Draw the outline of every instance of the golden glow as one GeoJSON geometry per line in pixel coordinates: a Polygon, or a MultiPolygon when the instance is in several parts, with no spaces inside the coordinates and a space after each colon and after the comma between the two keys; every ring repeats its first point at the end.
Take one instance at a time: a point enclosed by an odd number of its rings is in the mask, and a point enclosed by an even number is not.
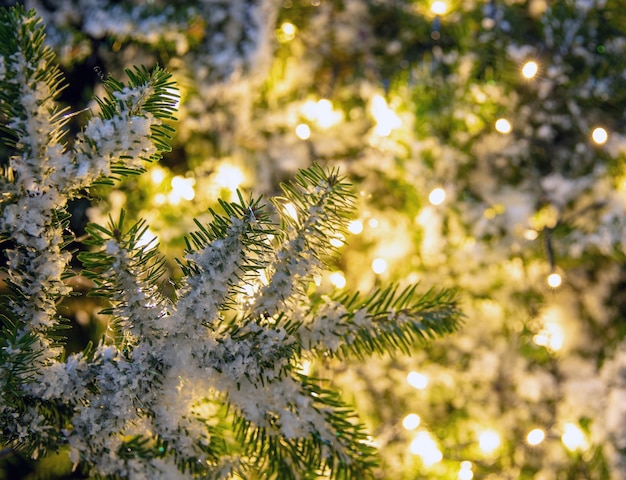
{"type": "Polygon", "coordinates": [[[233,192],[237,190],[245,180],[244,172],[237,166],[225,163],[222,163],[217,169],[214,178],[216,183],[222,188],[227,188],[233,192]]]}
{"type": "Polygon", "coordinates": [[[297,124],[295,131],[296,135],[302,140],[306,140],[310,138],[311,132],[310,128],[307,124],[302,123],[298,125],[297,124]]]}
{"type": "Polygon", "coordinates": [[[527,443],[530,445],[534,446],[538,445],[544,441],[545,437],[545,433],[542,429],[538,428],[537,428],[530,431],[527,436],[527,443]]]}
{"type": "Polygon", "coordinates": [[[532,241],[537,239],[539,235],[537,231],[529,228],[524,231],[523,235],[525,239],[532,241]]]}
{"type": "Polygon", "coordinates": [[[413,413],[408,415],[403,419],[402,423],[403,427],[407,430],[413,430],[415,429],[420,425],[421,421],[420,417],[416,414],[413,413]]]}
{"type": "Polygon", "coordinates": [[[429,200],[432,205],[438,205],[442,204],[445,200],[446,196],[445,190],[441,188],[434,188],[429,195],[429,200]]]}
{"type": "Polygon", "coordinates": [[[385,99],[379,95],[374,95],[372,99],[371,112],[376,122],[376,126],[374,129],[374,134],[383,137],[389,136],[393,130],[399,128],[401,125],[401,119],[394,111],[389,108],[385,99]]]}
{"type": "Polygon", "coordinates": [[[156,166],[150,170],[150,178],[153,184],[156,185],[160,185],[163,181],[165,178],[166,174],[165,170],[157,166],[156,166]]]}
{"type": "Polygon", "coordinates": [[[547,282],[549,286],[553,288],[557,288],[562,284],[562,280],[561,275],[555,272],[556,273],[551,273],[547,278],[547,282]]]}
{"type": "Polygon", "coordinates": [[[373,260],[372,264],[372,268],[373,272],[377,274],[381,274],[385,272],[387,270],[388,266],[387,262],[385,259],[381,258],[377,258],[373,260]]]}
{"type": "Polygon", "coordinates": [[[498,132],[504,134],[509,134],[512,130],[512,126],[508,119],[503,118],[499,118],[495,123],[495,127],[498,132]]]}
{"type": "Polygon", "coordinates": [[[363,222],[360,220],[354,220],[349,223],[347,228],[349,232],[356,235],[362,233],[363,229],[363,222]]]}
{"type": "Polygon", "coordinates": [[[607,142],[608,138],[608,133],[604,128],[600,127],[596,127],[592,132],[592,139],[596,144],[601,145],[607,142]]]}
{"type": "Polygon", "coordinates": [[[522,68],[522,74],[526,79],[530,79],[532,78],[537,74],[538,70],[538,65],[537,63],[533,61],[528,61],[530,62],[525,63],[523,67],[522,68]]]}
{"type": "Polygon", "coordinates": [[[540,332],[533,336],[533,340],[535,344],[546,347],[553,351],[558,351],[563,347],[564,339],[564,334],[560,325],[552,321],[548,321],[540,332]]]}
{"type": "Polygon", "coordinates": [[[344,274],[341,272],[334,272],[330,274],[330,278],[329,278],[332,285],[339,289],[345,288],[346,284],[346,280],[344,274]]]}
{"type": "Polygon", "coordinates": [[[588,442],[583,431],[576,425],[572,423],[568,423],[564,425],[564,430],[561,439],[566,448],[571,451],[580,450],[586,450],[588,447],[588,442]]]}
{"type": "Polygon", "coordinates": [[[374,218],[370,218],[368,221],[368,226],[371,228],[376,228],[379,226],[379,222],[378,219],[374,218]]]}
{"type": "Polygon", "coordinates": [[[457,476],[458,480],[472,480],[474,475],[472,470],[473,464],[469,461],[463,461],[462,463],[461,461],[460,469],[457,476]]]}
{"type": "Polygon", "coordinates": [[[431,12],[435,14],[436,15],[444,15],[448,10],[448,6],[445,1],[437,0],[438,1],[434,1],[431,5],[431,12]]]}
{"type": "Polygon", "coordinates": [[[194,185],[196,181],[192,178],[187,178],[180,176],[175,176],[171,181],[172,191],[169,193],[168,198],[169,203],[173,205],[178,205],[183,200],[191,201],[195,196],[194,185]]]}
{"type": "Polygon", "coordinates": [[[479,435],[479,447],[481,451],[485,454],[492,454],[500,445],[501,441],[499,433],[494,430],[486,430],[479,435]]]}
{"type": "Polygon", "coordinates": [[[410,445],[410,451],[415,455],[419,456],[426,467],[429,467],[439,462],[444,458],[436,443],[429,433],[425,431],[419,431],[416,435],[410,445]]]}
{"type": "Polygon", "coordinates": [[[428,385],[429,380],[427,376],[423,374],[419,373],[415,371],[411,371],[407,376],[407,382],[413,387],[417,389],[421,390],[425,389],[428,385]]]}
{"type": "Polygon", "coordinates": [[[297,27],[290,22],[286,21],[281,24],[281,26],[276,32],[277,37],[280,42],[286,43],[294,39],[297,32],[297,27]]]}
{"type": "Polygon", "coordinates": [[[312,369],[312,362],[308,360],[304,359],[298,364],[298,368],[297,370],[300,374],[308,376],[311,373],[312,369]]]}
{"type": "Polygon", "coordinates": [[[331,100],[325,99],[321,99],[316,102],[312,100],[307,101],[302,107],[302,113],[307,119],[316,123],[321,128],[329,128],[338,123],[343,119],[342,113],[334,110],[331,100]]]}

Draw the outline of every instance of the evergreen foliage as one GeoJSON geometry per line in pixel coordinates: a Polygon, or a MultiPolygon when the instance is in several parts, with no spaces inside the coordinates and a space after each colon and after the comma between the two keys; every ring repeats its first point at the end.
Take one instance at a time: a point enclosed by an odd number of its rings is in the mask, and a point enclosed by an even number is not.
{"type": "Polygon", "coordinates": [[[211,211],[213,220],[189,235],[185,257],[179,262],[183,275],[171,295],[165,295],[161,279],[166,270],[157,245],[143,242],[148,225],[141,220],[132,224],[123,213],[106,225],[90,224],[82,244],[88,248],[77,257],[93,287],[91,293],[108,301],[109,335],[83,351],[66,355],[60,330],[65,326],[57,305],[73,293],[67,282],[76,240],[68,231],[68,202],[96,183],[111,183],[119,177],[143,172],[145,162],[155,161],[168,150],[177,97],[170,75],[163,68],[127,70],[127,83],[108,77],[104,82],[106,97],[97,100],[100,110],[71,141],[66,125],[73,114],[56,102],[64,83],[50,48],[44,44],[43,26],[35,12],[18,7],[0,10],[0,110],[3,138],[10,155],[2,170],[0,237],[7,263],[2,268],[7,288],[0,303],[0,422],[2,447],[36,457],[67,450],[74,465],[97,477],[150,478],[369,478],[379,460],[357,415],[327,380],[307,375],[302,368],[304,360],[329,356],[365,358],[370,355],[406,351],[418,341],[453,331],[460,321],[456,298],[450,291],[418,293],[415,288],[382,287],[369,294],[324,295],[316,292],[314,278],[337,253],[327,240],[343,230],[354,209],[351,187],[337,170],[312,165],[284,186],[272,209],[260,199],[220,201],[221,212],[211,211]]]}

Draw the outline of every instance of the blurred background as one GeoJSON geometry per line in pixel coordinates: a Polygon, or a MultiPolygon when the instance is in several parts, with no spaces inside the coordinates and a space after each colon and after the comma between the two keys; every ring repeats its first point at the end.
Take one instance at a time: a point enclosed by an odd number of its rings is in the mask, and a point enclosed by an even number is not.
{"type": "MultiPolygon", "coordinates": [[[[349,226],[349,237],[328,238],[343,254],[320,281],[321,288],[368,290],[382,280],[459,289],[466,318],[462,329],[450,337],[416,348],[412,355],[372,359],[366,364],[311,365],[331,377],[362,415],[383,455],[380,479],[623,479],[626,471],[626,0],[241,0],[167,1],[47,0],[25,2],[26,8],[35,8],[47,24],[47,40],[57,54],[69,85],[59,100],[79,112],[71,126],[78,132],[109,74],[122,80],[124,67],[160,64],[172,72],[182,94],[172,151],[140,177],[128,178],[114,187],[100,187],[72,204],[72,228],[79,237],[87,221],[102,221],[122,208],[150,223],[146,243],[156,236],[168,258],[172,279],[180,275],[173,258],[182,256],[185,234],[194,229],[193,218],[209,220],[207,210],[239,189],[246,195],[277,194],[279,183],[313,162],[341,168],[358,193],[358,215],[349,226]]],[[[106,323],[95,300],[80,294],[61,308],[75,323],[67,344],[70,352],[103,335],[106,323]]],[[[32,462],[13,455],[0,459],[0,479],[81,478],[63,456],[32,462]]],[[[76,292],[87,290],[77,278],[76,292]]]]}

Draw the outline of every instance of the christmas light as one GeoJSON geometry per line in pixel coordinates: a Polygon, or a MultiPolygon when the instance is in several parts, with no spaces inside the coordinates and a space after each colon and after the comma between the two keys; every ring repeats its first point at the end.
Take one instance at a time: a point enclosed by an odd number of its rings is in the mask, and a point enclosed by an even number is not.
{"type": "MultiPolygon", "coordinates": [[[[564,339],[564,334],[561,326],[556,323],[552,320],[548,320],[543,328],[540,332],[533,336],[533,340],[536,345],[543,346],[555,352],[559,351],[563,347],[564,339]]],[[[551,311],[546,315],[551,316],[551,311]]]]}
{"type": "Polygon", "coordinates": [[[474,476],[472,469],[473,464],[469,461],[462,461],[461,464],[460,469],[457,476],[458,480],[472,480],[474,476]]]}
{"type": "Polygon", "coordinates": [[[582,430],[576,425],[572,423],[566,423],[564,426],[564,431],[561,438],[562,442],[568,450],[572,451],[581,450],[586,450],[588,447],[588,442],[582,430]]]}
{"type": "Polygon", "coordinates": [[[600,127],[596,127],[592,132],[592,139],[596,144],[601,145],[605,143],[608,139],[608,134],[606,130],[604,128],[600,127]]]}
{"type": "Polygon", "coordinates": [[[166,173],[164,169],[157,166],[154,166],[150,171],[150,178],[153,184],[158,186],[162,183],[165,178],[166,174],[166,173]]]}
{"type": "Polygon", "coordinates": [[[221,163],[218,167],[215,174],[214,179],[217,185],[221,188],[226,188],[234,192],[238,189],[245,180],[244,172],[237,166],[225,163],[221,163]]]}
{"type": "Polygon", "coordinates": [[[290,22],[286,21],[281,24],[280,28],[279,28],[276,33],[278,40],[282,43],[286,43],[294,39],[296,34],[297,30],[296,26],[290,22]]]}
{"type": "Polygon", "coordinates": [[[561,275],[555,272],[548,275],[548,276],[546,280],[549,286],[553,288],[557,288],[562,284],[562,280],[561,275]]]}
{"type": "Polygon", "coordinates": [[[481,451],[485,454],[489,455],[493,453],[500,445],[501,441],[499,433],[493,430],[486,430],[479,435],[479,447],[481,451]]]}
{"type": "Polygon", "coordinates": [[[499,118],[495,123],[495,127],[498,132],[503,134],[507,134],[511,132],[512,130],[512,126],[510,122],[506,119],[504,118],[499,118]]]}
{"type": "Polygon", "coordinates": [[[443,15],[447,12],[448,8],[446,2],[439,0],[436,1],[431,4],[431,12],[435,14],[436,15],[443,15]]]}
{"type": "Polygon", "coordinates": [[[376,228],[379,226],[379,222],[378,219],[374,218],[370,218],[368,221],[368,226],[371,228],[376,228]]]}
{"type": "Polygon", "coordinates": [[[403,427],[407,430],[413,430],[415,429],[420,425],[421,421],[420,417],[416,414],[413,413],[408,415],[403,419],[402,423],[403,427]]]}
{"type": "Polygon", "coordinates": [[[334,110],[331,101],[327,99],[321,99],[316,102],[312,100],[306,101],[302,108],[302,113],[307,119],[316,123],[320,127],[326,129],[340,122],[343,117],[341,113],[334,110]]]}
{"type": "Polygon", "coordinates": [[[297,126],[295,130],[296,135],[302,140],[306,140],[310,138],[311,132],[310,127],[303,123],[298,125],[297,126]]]}
{"type": "Polygon", "coordinates": [[[178,205],[181,200],[191,201],[195,196],[195,192],[193,187],[196,181],[192,178],[185,178],[181,176],[175,176],[171,181],[172,191],[169,193],[168,198],[169,203],[173,205],[178,205]]]}
{"type": "Polygon", "coordinates": [[[537,74],[538,70],[538,65],[536,62],[532,61],[527,61],[529,62],[525,63],[522,69],[522,74],[526,79],[530,79],[532,78],[537,74]]]}
{"type": "Polygon", "coordinates": [[[363,222],[360,220],[354,220],[349,223],[347,228],[349,232],[356,235],[362,233],[363,229],[363,222]]]}
{"type": "Polygon", "coordinates": [[[445,191],[441,188],[434,188],[429,195],[429,202],[433,205],[438,205],[442,204],[445,200],[446,195],[445,191]]]}
{"type": "Polygon", "coordinates": [[[333,272],[332,274],[331,272],[329,279],[332,285],[339,289],[345,288],[346,284],[346,280],[344,274],[340,272],[333,272]]]}
{"type": "Polygon", "coordinates": [[[425,467],[429,467],[441,461],[443,456],[436,443],[429,433],[425,431],[419,431],[410,444],[410,452],[420,457],[425,467]]]}
{"type": "Polygon", "coordinates": [[[401,120],[398,115],[389,108],[384,98],[379,95],[374,95],[372,99],[371,112],[376,122],[376,126],[374,130],[374,134],[384,137],[389,136],[393,130],[401,126],[401,120]]]}
{"type": "Polygon", "coordinates": [[[527,438],[527,443],[530,445],[535,446],[540,444],[545,438],[545,433],[543,430],[539,428],[535,428],[528,433],[527,438]]]}
{"type": "Polygon", "coordinates": [[[381,274],[383,273],[387,270],[388,266],[387,261],[382,258],[377,258],[373,260],[372,264],[372,268],[373,272],[377,274],[381,274]]]}
{"type": "Polygon", "coordinates": [[[422,390],[426,388],[428,384],[428,377],[425,375],[411,370],[407,376],[407,382],[413,387],[417,389],[422,390]]]}

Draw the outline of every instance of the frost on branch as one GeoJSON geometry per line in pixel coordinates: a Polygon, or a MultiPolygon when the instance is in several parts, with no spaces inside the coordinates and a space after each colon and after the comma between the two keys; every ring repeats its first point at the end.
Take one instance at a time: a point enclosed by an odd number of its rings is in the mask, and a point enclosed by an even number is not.
{"type": "Polygon", "coordinates": [[[68,148],[65,137],[68,113],[56,104],[62,78],[50,52],[43,44],[43,29],[34,13],[18,8],[0,11],[0,104],[3,136],[10,156],[2,171],[0,235],[6,254],[6,293],[0,304],[2,331],[0,338],[0,417],[2,446],[36,456],[64,449],[74,463],[92,474],[129,478],[309,478],[320,475],[336,478],[369,478],[378,459],[354,412],[327,381],[304,374],[300,366],[305,359],[328,356],[363,358],[372,354],[407,350],[416,341],[453,331],[460,317],[453,294],[446,291],[417,295],[415,288],[386,287],[367,295],[323,296],[315,292],[313,279],[336,252],[327,240],[344,229],[354,206],[350,187],[336,172],[316,165],[300,172],[271,207],[256,199],[221,202],[221,212],[212,211],[213,221],[190,234],[185,257],[179,263],[184,276],[172,298],[164,295],[158,285],[165,270],[156,245],[142,246],[139,240],[147,227],[142,221],[129,225],[124,215],[105,226],[93,224],[88,227],[87,252],[78,255],[96,295],[106,298],[113,336],[82,352],[64,358],[57,331],[61,322],[56,305],[71,292],[63,281],[68,272],[67,201],[91,184],[142,171],[142,162],[156,160],[168,147],[170,128],[163,120],[172,118],[176,99],[169,75],[161,69],[128,71],[128,85],[113,79],[106,80],[107,98],[97,100],[102,112],[90,119],[68,148]],[[296,213],[292,216],[282,213],[288,203],[296,213]]]}

